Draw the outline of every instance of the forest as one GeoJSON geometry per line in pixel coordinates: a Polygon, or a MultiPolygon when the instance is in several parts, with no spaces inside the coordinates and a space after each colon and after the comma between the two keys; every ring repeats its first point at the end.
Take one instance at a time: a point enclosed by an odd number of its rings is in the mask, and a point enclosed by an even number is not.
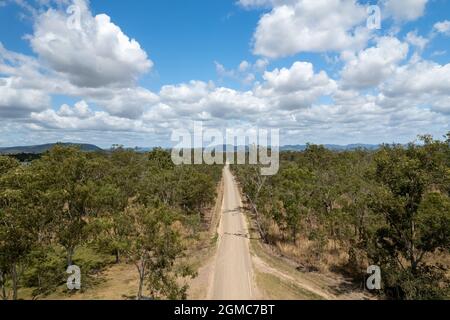
{"type": "Polygon", "coordinates": [[[379,294],[380,298],[395,299],[450,299],[450,136],[450,132],[442,142],[430,136],[421,136],[417,142],[406,145],[384,145],[377,151],[360,150],[340,152],[330,151],[321,146],[309,145],[305,152],[282,152],[279,175],[262,178],[256,165],[232,166],[253,216],[254,225],[262,241],[282,255],[295,261],[301,270],[312,272],[336,271],[350,276],[363,287],[367,266],[378,265],[382,272],[382,290],[379,294]]]}
{"type": "Polygon", "coordinates": [[[143,154],[117,146],[109,152],[84,152],[76,147],[58,145],[30,163],[22,164],[13,157],[0,156],[0,298],[13,300],[25,298],[40,299],[59,288],[64,287],[68,277],[67,266],[76,265],[81,269],[84,290],[95,284],[89,281],[98,271],[110,265],[122,262],[134,265],[139,281],[135,298],[142,299],[145,295],[151,299],[186,299],[187,284],[178,280],[195,276],[195,270],[183,261],[188,245],[196,241],[197,231],[204,225],[206,209],[215,203],[217,185],[221,178],[222,166],[173,166],[169,150],[157,149],[143,154]]]}
{"type": "MultiPolygon", "coordinates": [[[[196,268],[188,263],[186,257],[191,254],[208,219],[207,214],[214,205],[223,167],[219,165],[174,165],[169,151],[158,149],[145,153],[140,153],[117,146],[107,152],[85,152],[73,146],[58,145],[30,162],[21,163],[13,157],[0,156],[0,299],[43,299],[57,289],[65,288],[67,266],[76,265],[81,268],[84,291],[95,285],[95,274],[109,266],[121,263],[132,264],[139,280],[133,299],[187,299],[188,284],[185,280],[196,276],[196,268]]],[[[303,152],[281,152],[279,174],[272,176],[262,176],[258,165],[233,165],[232,170],[238,181],[253,225],[263,243],[296,263],[305,272],[338,272],[347,275],[363,285],[368,265],[378,265],[382,271],[382,291],[377,294],[383,299],[450,299],[450,132],[443,141],[422,135],[417,142],[406,145],[384,145],[377,150],[331,151],[322,146],[310,145],[303,152]]],[[[71,292],[66,289],[63,293],[70,298],[71,292]]]]}

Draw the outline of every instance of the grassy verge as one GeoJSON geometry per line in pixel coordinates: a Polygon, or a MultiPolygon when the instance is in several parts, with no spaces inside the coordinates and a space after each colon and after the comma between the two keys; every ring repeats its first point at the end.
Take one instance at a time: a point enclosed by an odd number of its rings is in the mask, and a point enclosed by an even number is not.
{"type": "Polygon", "coordinates": [[[207,228],[199,234],[200,239],[197,243],[199,247],[193,249],[189,255],[189,262],[198,272],[197,277],[189,281],[189,287],[188,298],[192,300],[197,300],[206,299],[209,283],[209,277],[213,268],[212,263],[217,247],[218,234],[217,231],[220,220],[224,191],[223,189],[224,185],[223,179],[222,179],[217,189],[217,195],[215,207],[210,210],[209,224],[207,228]]]}
{"type": "Polygon", "coordinates": [[[323,300],[323,297],[322,297],[296,285],[295,283],[284,280],[278,277],[268,273],[258,272],[257,270],[256,275],[256,280],[259,287],[263,292],[264,297],[271,300],[323,300]]]}

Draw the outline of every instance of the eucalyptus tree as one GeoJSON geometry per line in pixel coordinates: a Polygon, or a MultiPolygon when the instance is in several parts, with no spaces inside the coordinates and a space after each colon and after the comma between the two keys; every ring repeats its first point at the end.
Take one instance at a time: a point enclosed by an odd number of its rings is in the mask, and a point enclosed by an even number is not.
{"type": "Polygon", "coordinates": [[[103,171],[103,175],[98,181],[98,186],[93,195],[94,201],[97,205],[96,215],[92,222],[91,227],[94,232],[95,229],[96,241],[102,250],[113,253],[115,257],[116,263],[121,262],[121,254],[124,244],[124,237],[126,233],[126,225],[124,222],[125,217],[124,212],[130,201],[138,196],[139,188],[142,178],[144,170],[144,156],[133,151],[118,147],[113,150],[108,156],[97,159],[97,166],[103,171]]]}
{"type": "Polygon", "coordinates": [[[144,289],[147,288],[150,293],[152,299],[186,299],[187,285],[180,285],[178,281],[179,277],[185,277],[193,274],[189,268],[181,267],[176,264],[176,260],[183,255],[183,248],[179,234],[175,229],[173,225],[176,221],[177,215],[173,210],[164,206],[158,207],[148,207],[141,205],[135,204],[129,206],[125,211],[125,218],[123,222],[127,224],[126,228],[128,231],[125,238],[124,252],[127,262],[135,264],[139,277],[139,283],[137,293],[137,299],[142,299],[144,295],[144,289]]]}
{"type": "Polygon", "coordinates": [[[438,271],[436,265],[431,265],[425,260],[426,256],[440,250],[448,251],[450,247],[450,200],[445,191],[448,181],[448,166],[445,160],[442,142],[432,140],[431,137],[422,137],[424,145],[411,144],[406,147],[398,146],[385,146],[375,157],[374,179],[382,185],[372,201],[372,209],[385,217],[386,225],[377,231],[377,246],[371,256],[379,263],[385,266],[388,276],[386,280],[388,286],[396,287],[398,296],[405,298],[436,298],[439,293],[435,291],[439,286],[435,280],[430,288],[417,285],[426,277],[430,282],[433,276],[438,271]]]}
{"type": "Polygon", "coordinates": [[[73,256],[77,247],[86,242],[88,235],[87,222],[88,216],[93,213],[92,208],[93,201],[92,197],[95,193],[96,189],[95,181],[90,174],[88,155],[77,148],[58,145],[43,155],[41,159],[34,162],[33,166],[37,172],[39,178],[45,187],[42,195],[45,200],[46,209],[51,217],[51,228],[57,242],[65,249],[67,262],[69,266],[73,264],[73,256]]]}
{"type": "Polygon", "coordinates": [[[12,165],[8,171],[0,176],[0,279],[1,295],[5,300],[9,297],[15,300],[17,299],[21,276],[28,261],[29,255],[39,240],[38,225],[39,227],[41,217],[39,207],[34,205],[33,198],[35,191],[34,176],[29,168],[12,165]],[[10,278],[12,295],[7,293],[7,288],[8,278],[10,278]]]}

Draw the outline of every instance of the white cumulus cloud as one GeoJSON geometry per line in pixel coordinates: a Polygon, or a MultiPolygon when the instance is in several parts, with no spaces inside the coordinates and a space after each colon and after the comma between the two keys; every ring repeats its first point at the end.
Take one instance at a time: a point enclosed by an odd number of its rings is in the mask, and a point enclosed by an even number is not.
{"type": "Polygon", "coordinates": [[[450,21],[448,20],[443,21],[439,22],[434,25],[434,29],[439,32],[448,35],[450,35],[450,21]]]}
{"type": "Polygon", "coordinates": [[[74,85],[86,87],[101,87],[101,86],[130,84],[137,80],[138,76],[148,71],[154,65],[148,58],[146,53],[137,41],[126,36],[118,26],[114,24],[106,14],[99,14],[94,17],[90,11],[85,0],[74,0],[80,14],[80,21],[79,25],[70,21],[68,15],[62,10],[51,9],[39,15],[35,21],[34,32],[29,38],[33,50],[38,54],[39,58],[46,62],[52,69],[67,76],[74,85]]]}
{"type": "Polygon", "coordinates": [[[367,16],[365,7],[352,0],[297,0],[287,4],[275,5],[272,11],[262,16],[258,24],[254,37],[254,53],[271,58],[277,58],[291,55],[301,52],[314,52],[337,51],[348,49],[362,48],[366,43],[369,36],[369,30],[364,26],[367,16]]]}
{"type": "Polygon", "coordinates": [[[401,21],[410,21],[415,20],[420,17],[424,15],[426,7],[428,0],[385,0],[385,7],[388,13],[394,17],[394,19],[401,21]]]}
{"type": "Polygon", "coordinates": [[[342,83],[346,86],[357,88],[365,88],[379,85],[381,82],[394,73],[399,63],[405,59],[408,53],[409,48],[408,44],[400,42],[397,38],[389,37],[382,37],[377,40],[377,45],[361,51],[355,55],[351,55],[344,58],[348,60],[342,71],[342,83]]]}

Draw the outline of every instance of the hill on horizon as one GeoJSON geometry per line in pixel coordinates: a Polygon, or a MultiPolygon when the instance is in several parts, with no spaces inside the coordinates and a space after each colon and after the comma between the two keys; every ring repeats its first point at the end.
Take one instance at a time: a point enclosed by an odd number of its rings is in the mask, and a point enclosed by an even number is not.
{"type": "MultiPolygon", "coordinates": [[[[322,145],[327,149],[334,151],[350,151],[360,149],[372,150],[376,150],[380,148],[380,145],[364,144],[354,144],[342,145],[328,144],[322,145]]],[[[307,145],[287,145],[280,147],[281,152],[282,151],[305,151],[307,147],[307,145]]]]}
{"type": "MultiPolygon", "coordinates": [[[[54,146],[58,144],[65,146],[78,146],[82,151],[91,152],[104,151],[106,150],[92,144],[78,143],[51,143],[47,144],[26,146],[0,147],[0,155],[23,154],[40,154],[46,152],[54,146]]],[[[332,144],[325,144],[324,147],[333,151],[349,151],[357,149],[377,150],[381,145],[361,144],[338,145],[332,144]]],[[[280,147],[280,151],[305,151],[308,145],[285,145],[280,147]]],[[[139,152],[147,152],[152,151],[154,147],[149,148],[139,147],[129,148],[139,152]]],[[[248,146],[231,146],[223,145],[225,151],[228,147],[236,151],[244,148],[248,151],[248,146]]]]}
{"type": "Polygon", "coordinates": [[[48,144],[37,145],[27,146],[20,146],[0,148],[0,154],[6,155],[11,154],[23,154],[21,153],[30,154],[39,154],[43,153],[47,151],[56,145],[71,146],[75,146],[79,147],[83,151],[89,152],[104,151],[104,150],[95,145],[91,144],[75,143],[50,143],[48,144]]]}

